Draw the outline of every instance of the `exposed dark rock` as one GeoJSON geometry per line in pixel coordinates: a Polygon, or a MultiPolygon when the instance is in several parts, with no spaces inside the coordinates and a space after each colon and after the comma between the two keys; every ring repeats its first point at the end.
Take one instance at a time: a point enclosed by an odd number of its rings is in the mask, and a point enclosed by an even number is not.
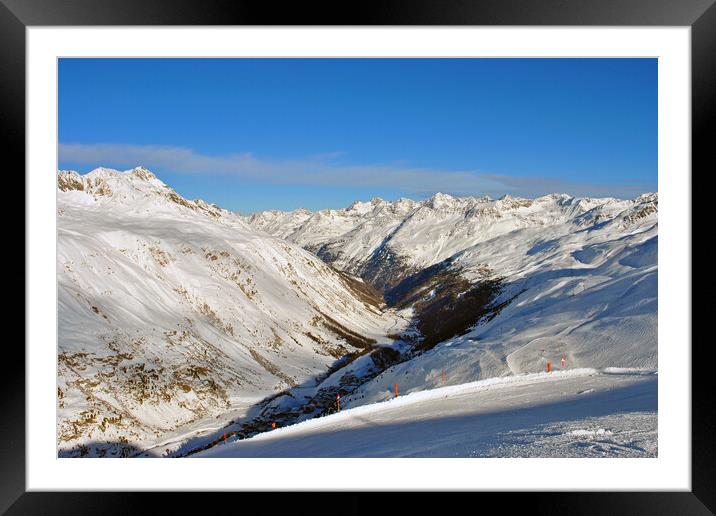
{"type": "Polygon", "coordinates": [[[401,354],[397,350],[390,348],[379,348],[373,352],[370,356],[375,366],[382,371],[394,364],[398,363],[401,359],[401,354]]]}
{"type": "Polygon", "coordinates": [[[422,340],[414,348],[415,352],[432,348],[438,343],[452,337],[464,334],[478,323],[488,321],[495,317],[514,297],[498,302],[498,299],[504,288],[503,279],[498,277],[487,277],[473,284],[462,275],[460,269],[453,266],[450,258],[425,269],[405,279],[387,293],[385,297],[389,305],[398,308],[414,307],[415,326],[423,336],[422,340]]]}

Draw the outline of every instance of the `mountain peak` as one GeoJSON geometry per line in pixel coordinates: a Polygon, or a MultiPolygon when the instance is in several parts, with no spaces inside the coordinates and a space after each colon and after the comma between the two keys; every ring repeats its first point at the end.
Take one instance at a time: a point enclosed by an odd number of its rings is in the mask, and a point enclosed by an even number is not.
{"type": "Polygon", "coordinates": [[[454,203],[456,197],[440,192],[438,192],[428,199],[427,205],[433,209],[437,209],[445,207],[450,205],[454,203]]]}
{"type": "Polygon", "coordinates": [[[94,179],[102,179],[119,177],[122,173],[118,170],[105,167],[97,167],[84,175],[84,177],[94,179]]]}
{"type": "Polygon", "coordinates": [[[372,209],[386,203],[383,199],[379,197],[374,197],[369,201],[354,201],[345,211],[354,211],[360,213],[369,213],[372,209]]]}
{"type": "Polygon", "coordinates": [[[151,171],[146,168],[142,166],[139,166],[134,168],[129,171],[132,175],[140,179],[147,181],[156,180],[158,179],[151,171]]]}

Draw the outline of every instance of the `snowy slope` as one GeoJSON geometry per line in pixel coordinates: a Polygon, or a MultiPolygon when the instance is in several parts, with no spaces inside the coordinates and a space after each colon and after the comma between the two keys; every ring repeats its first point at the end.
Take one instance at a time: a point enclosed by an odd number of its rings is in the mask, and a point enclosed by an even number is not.
{"type": "Polygon", "coordinates": [[[577,457],[655,457],[657,453],[657,377],[650,373],[597,371],[590,368],[571,371],[523,375],[434,389],[371,405],[345,410],[339,413],[261,434],[253,438],[219,445],[196,456],[201,457],[577,457]]]}
{"type": "Polygon", "coordinates": [[[236,215],[199,200],[187,201],[142,167],[123,172],[100,168],[82,176],[73,172],[58,173],[57,215],[58,247],[58,444],[61,454],[104,453],[103,449],[123,453],[147,447],[169,435],[178,435],[212,421],[239,417],[260,400],[323,373],[341,357],[385,343],[387,329],[403,325],[403,320],[369,301],[349,279],[300,247],[250,228],[236,215]]]}

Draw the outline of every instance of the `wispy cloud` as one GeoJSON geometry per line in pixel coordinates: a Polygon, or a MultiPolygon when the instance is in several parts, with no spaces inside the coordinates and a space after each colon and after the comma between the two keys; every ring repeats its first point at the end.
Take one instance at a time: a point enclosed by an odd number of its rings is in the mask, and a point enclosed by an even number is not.
{"type": "Polygon", "coordinates": [[[570,181],[556,178],[511,176],[468,170],[444,170],[383,164],[367,165],[349,165],[335,161],[341,154],[335,153],[296,159],[270,159],[258,158],[249,153],[218,156],[210,156],[197,153],[187,147],[151,145],[99,144],[74,144],[60,143],[59,158],[62,162],[88,166],[110,166],[126,168],[142,165],[150,169],[180,174],[209,175],[226,175],[278,184],[294,184],[318,186],[392,188],[422,197],[439,191],[458,195],[484,195],[499,196],[505,194],[530,197],[556,192],[575,195],[632,197],[649,190],[649,185],[641,184],[600,185],[584,181],[570,181]]]}

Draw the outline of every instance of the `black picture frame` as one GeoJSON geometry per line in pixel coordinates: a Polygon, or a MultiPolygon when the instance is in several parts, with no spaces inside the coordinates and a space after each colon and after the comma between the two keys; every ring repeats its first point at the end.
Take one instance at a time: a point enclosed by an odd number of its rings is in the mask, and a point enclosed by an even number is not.
{"type": "MultiPolygon", "coordinates": [[[[25,29],[30,26],[95,25],[456,25],[691,26],[692,45],[692,168],[705,176],[707,164],[712,168],[713,143],[708,136],[716,105],[716,8],[713,0],[429,0],[345,3],[295,2],[279,7],[267,1],[217,0],[0,0],[0,133],[5,161],[15,162],[15,170],[25,170],[25,29]]],[[[713,514],[716,509],[716,456],[713,435],[711,388],[707,383],[711,371],[706,356],[709,345],[692,345],[692,488],[691,492],[537,493],[480,493],[479,506],[487,509],[497,496],[509,497],[509,509],[554,514],[713,514]]],[[[0,416],[0,510],[9,514],[124,513],[149,508],[145,493],[42,493],[25,491],[25,354],[21,347],[6,341],[4,361],[14,367],[4,367],[1,377],[0,416]]],[[[357,493],[342,496],[340,504],[345,510],[364,513],[374,508],[370,497],[357,493]]],[[[164,513],[188,507],[185,493],[159,494],[164,513]]],[[[290,499],[271,495],[272,513],[282,512],[282,501],[288,508],[302,502],[294,493],[290,499]]],[[[212,494],[212,506],[219,508],[228,495],[212,494]]],[[[242,507],[257,502],[242,492],[242,507]]],[[[411,498],[426,509],[424,498],[415,493],[411,498]]],[[[25,277],[33,271],[25,269],[25,277]]]]}

